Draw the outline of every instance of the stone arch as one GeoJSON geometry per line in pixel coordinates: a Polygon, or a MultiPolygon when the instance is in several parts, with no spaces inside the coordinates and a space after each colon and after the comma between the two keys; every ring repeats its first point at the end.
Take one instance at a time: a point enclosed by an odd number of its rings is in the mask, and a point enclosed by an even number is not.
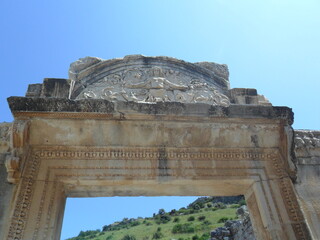
{"type": "MultiPolygon", "coordinates": [[[[311,239],[309,230],[299,205],[293,182],[295,170],[291,161],[292,131],[292,110],[285,107],[274,107],[264,101],[253,90],[247,89],[218,90],[227,96],[230,104],[226,106],[199,103],[169,102],[163,101],[154,103],[98,99],[78,99],[56,98],[55,91],[51,89],[53,96],[45,98],[37,97],[11,97],[8,101],[15,118],[11,131],[11,152],[7,157],[8,180],[16,183],[7,223],[3,228],[3,239],[59,239],[66,197],[127,196],[148,196],[235,195],[244,194],[247,201],[257,239],[311,239]],[[247,104],[239,104],[244,98],[247,104]]],[[[68,80],[58,80],[53,80],[60,86],[68,86],[68,80]]],[[[51,88],[41,87],[49,92],[51,88]]]]}

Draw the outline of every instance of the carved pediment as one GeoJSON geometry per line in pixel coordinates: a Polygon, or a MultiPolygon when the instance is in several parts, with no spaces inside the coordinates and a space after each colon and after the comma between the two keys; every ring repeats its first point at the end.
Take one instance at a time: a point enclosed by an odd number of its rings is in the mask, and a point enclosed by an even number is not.
{"type": "Polygon", "coordinates": [[[87,98],[127,101],[144,102],[148,103],[161,102],[205,103],[227,107],[230,103],[229,99],[225,94],[229,87],[227,66],[213,63],[200,64],[200,63],[194,64],[171,58],[163,57],[145,57],[138,54],[133,56],[128,56],[122,59],[104,60],[89,57],[79,60],[71,65],[69,72],[69,76],[71,80],[70,98],[75,99],[83,99],[87,98]]]}

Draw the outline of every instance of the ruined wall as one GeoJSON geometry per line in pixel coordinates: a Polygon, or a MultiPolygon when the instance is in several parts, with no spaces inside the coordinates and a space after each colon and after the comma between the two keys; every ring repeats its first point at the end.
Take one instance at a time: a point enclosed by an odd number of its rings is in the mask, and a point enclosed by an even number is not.
{"type": "Polygon", "coordinates": [[[295,162],[297,169],[297,178],[295,188],[297,192],[300,199],[300,204],[303,210],[303,212],[311,230],[314,239],[320,239],[320,169],[320,131],[300,130],[295,130],[295,150],[294,148],[295,155],[295,162]]]}
{"type": "Polygon", "coordinates": [[[209,240],[256,240],[256,237],[254,235],[254,230],[249,216],[249,212],[247,208],[248,207],[244,205],[237,209],[236,213],[239,219],[240,220],[229,220],[225,223],[223,227],[220,227],[211,232],[211,239],[209,240]]]}
{"type": "MultiPolygon", "coordinates": [[[[10,204],[13,198],[14,188],[15,185],[8,183],[7,178],[6,160],[9,154],[10,148],[10,137],[11,123],[0,123],[0,233],[4,232],[4,228],[8,221],[10,208],[10,204]]],[[[0,236],[1,238],[1,233],[0,236]]]]}

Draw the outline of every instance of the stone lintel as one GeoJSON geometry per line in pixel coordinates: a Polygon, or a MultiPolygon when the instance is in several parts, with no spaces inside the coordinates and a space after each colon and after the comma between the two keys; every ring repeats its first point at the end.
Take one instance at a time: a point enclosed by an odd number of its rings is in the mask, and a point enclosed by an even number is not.
{"type": "Polygon", "coordinates": [[[8,103],[13,114],[20,112],[56,112],[89,113],[102,113],[111,114],[119,112],[131,113],[133,112],[141,114],[161,115],[165,114],[167,115],[190,116],[194,115],[198,116],[211,117],[236,118],[254,118],[277,119],[282,119],[287,121],[290,126],[293,122],[293,113],[291,108],[285,107],[264,106],[256,105],[230,105],[229,107],[213,106],[209,104],[197,103],[160,102],[151,104],[147,103],[127,102],[118,101],[112,102],[101,99],[88,99],[74,100],[58,98],[39,98],[17,97],[8,97],[8,103]]]}

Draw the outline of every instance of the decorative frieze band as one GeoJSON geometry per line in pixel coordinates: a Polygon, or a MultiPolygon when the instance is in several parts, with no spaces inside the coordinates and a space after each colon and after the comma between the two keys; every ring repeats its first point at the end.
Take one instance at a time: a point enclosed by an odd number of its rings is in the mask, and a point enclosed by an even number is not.
{"type": "Polygon", "coordinates": [[[261,160],[274,159],[278,155],[277,149],[262,150],[250,149],[246,150],[234,149],[226,149],[202,148],[171,148],[167,147],[151,148],[141,148],[137,147],[127,148],[114,147],[106,148],[88,148],[80,147],[73,150],[60,148],[56,149],[38,149],[34,151],[34,154],[42,159],[74,159],[72,160],[83,159],[108,160],[108,159],[139,160],[144,160],[146,159],[151,160],[163,158],[171,159],[188,160],[212,159],[217,160],[261,160]]]}

